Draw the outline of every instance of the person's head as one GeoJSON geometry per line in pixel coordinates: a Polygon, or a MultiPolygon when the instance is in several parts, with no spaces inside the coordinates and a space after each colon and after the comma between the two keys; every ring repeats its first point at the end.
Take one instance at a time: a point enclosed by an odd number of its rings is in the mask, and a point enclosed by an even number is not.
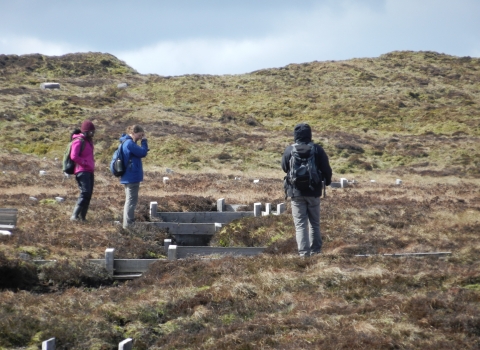
{"type": "Polygon", "coordinates": [[[132,125],[127,128],[126,133],[131,136],[134,142],[136,142],[144,137],[144,130],[142,126],[138,125],[132,125]]]}
{"type": "Polygon", "coordinates": [[[312,132],[310,126],[306,123],[300,123],[295,126],[294,131],[294,140],[295,142],[308,143],[312,141],[312,132]]]}
{"type": "Polygon", "coordinates": [[[82,122],[81,127],[81,131],[86,137],[91,138],[94,136],[95,132],[95,127],[93,123],[90,120],[86,120],[82,122]]]}

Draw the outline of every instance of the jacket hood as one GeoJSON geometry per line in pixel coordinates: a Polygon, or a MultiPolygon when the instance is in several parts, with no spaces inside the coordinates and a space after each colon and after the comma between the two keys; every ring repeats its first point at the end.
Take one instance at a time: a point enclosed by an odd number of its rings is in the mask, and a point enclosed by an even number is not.
{"type": "Polygon", "coordinates": [[[133,139],[127,134],[122,134],[122,135],[119,140],[121,142],[122,142],[128,139],[133,139]]]}
{"type": "Polygon", "coordinates": [[[72,140],[79,138],[83,138],[86,139],[85,135],[82,133],[76,133],[78,134],[73,134],[71,138],[72,138],[72,140]]]}
{"type": "Polygon", "coordinates": [[[308,143],[312,141],[312,132],[310,126],[306,123],[300,123],[295,126],[294,131],[294,140],[295,142],[308,143]]]}

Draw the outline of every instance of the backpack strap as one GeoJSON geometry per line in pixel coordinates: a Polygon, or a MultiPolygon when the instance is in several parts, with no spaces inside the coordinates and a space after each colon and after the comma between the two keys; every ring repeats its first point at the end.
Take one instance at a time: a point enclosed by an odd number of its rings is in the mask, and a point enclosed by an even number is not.
{"type": "Polygon", "coordinates": [[[128,162],[131,162],[130,161],[130,159],[127,160],[129,161],[127,162],[125,162],[125,154],[123,150],[123,146],[125,142],[129,140],[130,139],[127,139],[123,140],[119,146],[119,152],[121,152],[123,163],[126,170],[126,166],[125,164],[127,163],[128,166],[128,162]]]}
{"type": "MultiPolygon", "coordinates": [[[[287,192],[288,185],[292,186],[293,187],[292,177],[292,173],[294,169],[295,161],[296,157],[297,158],[296,154],[298,154],[297,149],[297,145],[298,147],[299,143],[295,143],[291,145],[292,149],[290,153],[289,166],[289,170],[286,176],[284,181],[286,182],[284,185],[285,195],[285,199],[289,198],[288,197],[287,192]]],[[[292,189],[292,199],[294,196],[294,192],[292,189]]]]}
{"type": "Polygon", "coordinates": [[[85,141],[83,137],[78,137],[78,138],[72,141],[72,143],[78,139],[80,139],[81,144],[79,154],[78,152],[78,156],[81,156],[82,153],[85,148],[85,141]]]}
{"type": "Polygon", "coordinates": [[[80,137],[81,143],[81,145],[79,155],[80,156],[85,148],[85,142],[84,138],[80,137]]]}
{"type": "Polygon", "coordinates": [[[310,152],[313,152],[314,156],[314,162],[315,168],[314,170],[318,173],[319,171],[322,175],[320,178],[320,187],[321,185],[320,192],[320,198],[322,195],[322,191],[323,193],[323,197],[324,199],[327,195],[327,190],[325,184],[325,180],[323,179],[323,175],[321,171],[317,169],[317,157],[318,151],[317,153],[317,148],[313,142],[311,142],[308,144],[312,146],[311,147],[310,152]]]}
{"type": "MultiPolygon", "coordinates": [[[[284,178],[284,183],[285,201],[288,197],[288,189],[291,184],[290,178],[291,180],[291,175],[292,169],[294,165],[294,153],[296,150],[296,146],[297,144],[296,143],[291,145],[292,147],[292,149],[290,153],[289,166],[288,172],[284,178]]],[[[292,197],[293,195],[293,190],[292,192],[292,197]]]]}

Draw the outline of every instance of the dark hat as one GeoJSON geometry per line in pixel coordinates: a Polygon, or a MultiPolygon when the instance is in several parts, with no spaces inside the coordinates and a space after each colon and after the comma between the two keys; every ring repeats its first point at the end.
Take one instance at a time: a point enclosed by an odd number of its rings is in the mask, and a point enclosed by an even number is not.
{"type": "Polygon", "coordinates": [[[295,142],[302,142],[307,143],[311,142],[312,138],[312,132],[310,126],[306,123],[300,123],[295,126],[294,131],[294,138],[295,142]]]}
{"type": "Polygon", "coordinates": [[[81,125],[81,132],[95,131],[95,127],[93,123],[89,120],[85,120],[81,125]]]}

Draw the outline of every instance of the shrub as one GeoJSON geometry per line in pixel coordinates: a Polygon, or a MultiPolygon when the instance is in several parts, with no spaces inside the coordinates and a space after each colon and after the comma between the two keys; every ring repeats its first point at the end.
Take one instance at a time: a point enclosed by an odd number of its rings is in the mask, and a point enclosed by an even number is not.
{"type": "Polygon", "coordinates": [[[354,144],[344,143],[338,143],[334,145],[339,150],[344,150],[350,153],[363,153],[365,152],[363,148],[360,146],[354,144]]]}
{"type": "Polygon", "coordinates": [[[221,153],[216,157],[220,160],[228,160],[232,158],[232,157],[229,153],[223,152],[221,153]]]}

